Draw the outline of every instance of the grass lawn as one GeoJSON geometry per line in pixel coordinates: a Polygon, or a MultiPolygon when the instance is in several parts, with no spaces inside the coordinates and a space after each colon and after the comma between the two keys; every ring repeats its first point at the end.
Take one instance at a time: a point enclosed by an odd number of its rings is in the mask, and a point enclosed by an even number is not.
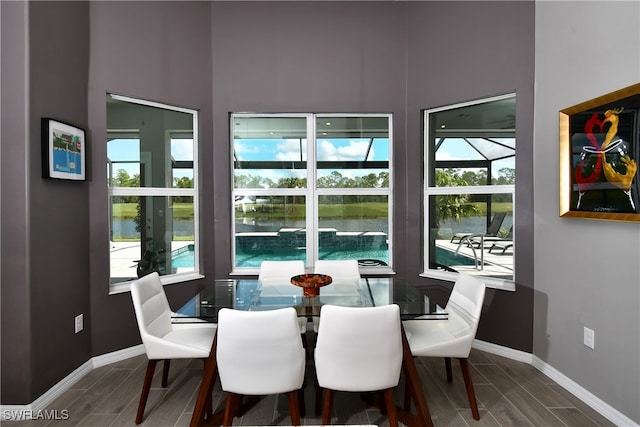
{"type": "MultiPolygon", "coordinates": [[[[341,204],[322,204],[319,208],[319,216],[324,219],[333,218],[384,218],[388,217],[388,203],[376,202],[363,202],[365,203],[341,204]]],[[[305,218],[305,204],[297,204],[279,205],[275,204],[273,205],[261,206],[259,210],[243,214],[237,211],[236,215],[240,218],[244,217],[251,218],[286,218],[290,220],[305,218]]],[[[115,219],[134,219],[137,215],[137,203],[114,203],[112,206],[112,214],[115,219]]],[[[193,205],[189,203],[173,203],[173,218],[185,220],[193,219],[193,205]]]]}
{"type": "MultiPolygon", "coordinates": [[[[134,219],[137,215],[137,203],[114,203],[112,206],[112,214],[115,219],[134,219]]],[[[193,219],[193,204],[189,203],[174,203],[172,206],[174,219],[182,219],[184,220],[193,219]]]]}

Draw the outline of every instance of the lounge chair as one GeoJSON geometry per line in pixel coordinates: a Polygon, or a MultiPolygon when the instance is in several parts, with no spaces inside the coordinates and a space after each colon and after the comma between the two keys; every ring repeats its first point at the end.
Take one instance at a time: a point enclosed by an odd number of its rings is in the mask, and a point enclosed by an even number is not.
{"type": "Polygon", "coordinates": [[[486,236],[474,235],[468,237],[469,241],[468,244],[472,245],[476,248],[479,248],[482,243],[487,247],[490,245],[489,250],[490,254],[492,249],[497,248],[503,249],[503,252],[510,247],[513,246],[513,225],[509,229],[507,236],[502,237],[494,236],[486,236]]]}
{"type": "MultiPolygon", "coordinates": [[[[506,212],[499,212],[494,215],[484,235],[486,237],[497,237],[499,231],[506,216],[506,212]]],[[[453,235],[450,241],[452,244],[456,238],[460,244],[463,240],[471,238],[473,236],[479,235],[478,233],[466,232],[458,232],[453,235]]]]}
{"type": "Polygon", "coordinates": [[[501,255],[505,253],[506,250],[513,247],[513,242],[512,238],[505,238],[492,242],[492,246],[489,248],[488,252],[491,253],[495,249],[499,249],[503,250],[500,253],[501,255]]]}

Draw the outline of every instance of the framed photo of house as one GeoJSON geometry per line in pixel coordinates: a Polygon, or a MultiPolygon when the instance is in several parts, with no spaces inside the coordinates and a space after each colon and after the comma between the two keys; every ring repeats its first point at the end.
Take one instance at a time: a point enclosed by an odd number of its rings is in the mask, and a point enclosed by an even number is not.
{"type": "Polygon", "coordinates": [[[43,178],[47,178],[82,181],[86,180],[86,164],[85,160],[86,152],[86,143],[85,130],[76,126],[57,120],[49,118],[41,118],[42,140],[42,166],[43,178]]]}
{"type": "Polygon", "coordinates": [[[638,166],[640,159],[640,83],[609,93],[559,111],[560,143],[560,216],[617,221],[629,221],[640,222],[640,182],[638,166]]]}

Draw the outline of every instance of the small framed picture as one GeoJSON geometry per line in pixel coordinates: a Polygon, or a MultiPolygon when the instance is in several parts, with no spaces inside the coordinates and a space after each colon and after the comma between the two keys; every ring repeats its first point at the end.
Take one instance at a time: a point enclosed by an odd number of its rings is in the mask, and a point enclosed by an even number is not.
{"type": "Polygon", "coordinates": [[[83,181],[86,179],[86,164],[85,160],[86,152],[86,143],[85,130],[76,126],[57,120],[49,118],[42,118],[41,122],[42,130],[43,178],[61,179],[83,181]]]}
{"type": "Polygon", "coordinates": [[[640,181],[638,166],[640,159],[640,83],[598,97],[560,111],[560,215],[563,217],[640,222],[640,181]]]}

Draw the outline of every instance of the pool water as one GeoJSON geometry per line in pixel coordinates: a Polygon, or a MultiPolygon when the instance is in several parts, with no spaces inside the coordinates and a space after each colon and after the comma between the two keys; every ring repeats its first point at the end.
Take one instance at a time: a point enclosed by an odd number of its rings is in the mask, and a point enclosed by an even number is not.
{"type": "Polygon", "coordinates": [[[435,260],[436,263],[441,265],[450,266],[460,265],[467,266],[471,266],[475,265],[475,260],[467,256],[456,253],[442,248],[436,247],[435,260]]]}
{"type": "MultiPolygon", "coordinates": [[[[269,251],[261,253],[254,252],[250,254],[240,253],[236,253],[236,262],[238,267],[259,267],[263,260],[276,258],[282,260],[305,260],[306,252],[302,250],[284,250],[280,249],[276,254],[269,251]]],[[[388,262],[388,250],[381,249],[375,250],[345,250],[320,251],[320,259],[332,260],[333,259],[376,259],[388,262]]],[[[468,257],[440,248],[436,248],[436,263],[448,266],[457,265],[466,265],[470,266],[474,265],[474,260],[468,257]]],[[[190,250],[180,253],[172,258],[172,268],[194,268],[194,252],[190,250]]]]}
{"type": "Polygon", "coordinates": [[[172,258],[172,268],[194,268],[194,251],[186,251],[173,257],[172,258]]]}

